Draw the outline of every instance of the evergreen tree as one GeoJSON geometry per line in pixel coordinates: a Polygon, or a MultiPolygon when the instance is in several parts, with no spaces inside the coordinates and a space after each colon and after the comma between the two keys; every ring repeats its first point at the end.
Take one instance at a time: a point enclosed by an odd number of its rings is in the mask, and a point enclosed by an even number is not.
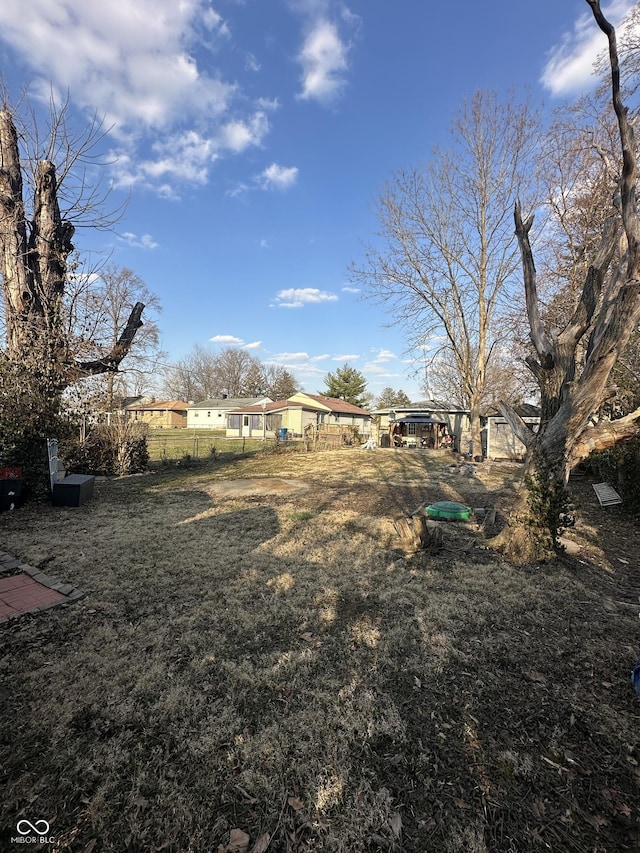
{"type": "Polygon", "coordinates": [[[366,379],[359,371],[345,363],[342,367],[337,369],[335,373],[329,372],[324,379],[326,387],[324,391],[318,392],[326,396],[342,399],[357,406],[362,406],[365,402],[366,379]]]}

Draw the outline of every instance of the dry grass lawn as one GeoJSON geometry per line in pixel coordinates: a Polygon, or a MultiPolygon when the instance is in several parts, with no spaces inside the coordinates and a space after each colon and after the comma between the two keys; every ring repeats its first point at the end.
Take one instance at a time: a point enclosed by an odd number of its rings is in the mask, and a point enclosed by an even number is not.
{"type": "MultiPolygon", "coordinates": [[[[605,515],[590,512],[587,490],[577,496],[582,555],[542,567],[514,568],[485,548],[485,532],[474,523],[446,523],[441,554],[405,555],[397,549],[391,520],[434,500],[447,499],[508,510],[519,468],[505,463],[467,477],[449,469],[450,456],[412,451],[343,450],[314,454],[276,454],[98,482],[94,500],[78,509],[31,506],[0,516],[0,547],[87,591],[85,600],[0,626],[0,759],[3,787],[0,845],[8,845],[18,819],[49,821],[56,851],[134,853],[274,853],[388,851],[479,853],[543,851],[635,851],[640,849],[640,707],[628,679],[640,642],[635,601],[638,552],[628,539],[604,549],[598,529],[605,515]]],[[[608,517],[624,520],[623,510],[613,507],[608,517]]]]}

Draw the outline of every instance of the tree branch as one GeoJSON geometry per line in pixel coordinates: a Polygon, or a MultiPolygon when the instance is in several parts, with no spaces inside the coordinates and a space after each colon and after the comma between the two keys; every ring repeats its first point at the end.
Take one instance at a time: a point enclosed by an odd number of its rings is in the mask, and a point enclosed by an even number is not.
{"type": "Polygon", "coordinates": [[[500,401],[497,405],[498,409],[507,422],[517,437],[528,449],[535,439],[535,434],[522,418],[504,401],[500,401]]]}
{"type": "Polygon", "coordinates": [[[553,356],[552,345],[544,331],[539,309],[537,293],[537,278],[533,255],[529,239],[529,232],[533,223],[533,214],[523,223],[520,201],[517,201],[514,207],[515,230],[521,252],[527,311],[531,332],[531,338],[539,358],[541,368],[550,369],[553,365],[553,356]]]}
{"type": "Polygon", "coordinates": [[[77,374],[77,378],[117,371],[119,365],[128,353],[130,349],[137,331],[143,324],[141,318],[145,305],[138,301],[132,310],[126,325],[116,344],[109,354],[99,359],[85,362],[77,362],[72,365],[71,372],[77,374]]]}
{"type": "Polygon", "coordinates": [[[637,215],[636,200],[637,168],[633,129],[628,119],[628,110],[623,104],[620,86],[620,70],[615,29],[602,13],[599,0],[586,0],[592,11],[597,24],[608,39],[611,70],[612,100],[618,123],[623,159],[622,173],[619,181],[624,230],[627,236],[629,256],[629,278],[637,279],[640,268],[640,222],[637,215]]]}
{"type": "Polygon", "coordinates": [[[640,433],[640,407],[622,418],[610,421],[601,421],[597,424],[584,430],[579,440],[571,449],[571,463],[573,467],[594,452],[603,450],[616,444],[622,440],[631,438],[640,433]]]}

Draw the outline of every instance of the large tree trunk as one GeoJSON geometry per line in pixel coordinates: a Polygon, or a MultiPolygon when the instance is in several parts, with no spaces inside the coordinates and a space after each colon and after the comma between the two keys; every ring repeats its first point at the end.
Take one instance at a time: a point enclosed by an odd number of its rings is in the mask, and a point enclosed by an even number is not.
{"type": "Polygon", "coordinates": [[[55,399],[67,385],[86,375],[115,371],[129,349],[137,328],[141,326],[142,302],[134,307],[125,330],[109,355],[97,361],[77,363],[69,351],[61,315],[67,277],[67,260],[73,249],[74,225],[62,217],[58,201],[58,181],[54,163],[46,159],[39,163],[35,174],[31,218],[27,218],[23,194],[23,184],[18,136],[12,113],[9,109],[1,109],[0,114],[0,267],[3,285],[6,327],[6,358],[8,362],[33,373],[36,381],[40,380],[50,385],[51,405],[56,406],[55,399]]]}
{"type": "Polygon", "coordinates": [[[593,424],[593,415],[613,393],[608,386],[610,372],[640,321],[640,222],[636,205],[637,168],[633,135],[621,97],[617,49],[615,31],[601,13],[599,0],[586,0],[599,26],[609,40],[613,104],[617,119],[622,152],[622,167],[619,179],[620,217],[605,223],[601,243],[587,272],[579,302],[566,326],[552,339],[545,331],[539,311],[535,266],[529,238],[533,217],[523,221],[519,205],[515,209],[515,225],[522,259],[527,309],[532,341],[537,356],[526,360],[540,387],[542,414],[540,432],[535,436],[508,406],[501,404],[500,409],[528,450],[525,475],[517,505],[506,528],[494,542],[515,562],[549,558],[557,547],[560,516],[566,501],[566,486],[571,469],[590,454],[640,432],[640,409],[621,420],[593,424]],[[581,350],[583,354],[582,368],[578,376],[577,355],[581,350]],[[612,265],[617,251],[620,261],[612,265]]]}

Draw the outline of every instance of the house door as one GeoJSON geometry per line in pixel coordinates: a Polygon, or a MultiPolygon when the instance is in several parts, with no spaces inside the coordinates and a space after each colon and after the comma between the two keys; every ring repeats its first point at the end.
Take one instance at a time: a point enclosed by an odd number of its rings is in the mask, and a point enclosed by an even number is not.
{"type": "Polygon", "coordinates": [[[242,437],[251,437],[250,415],[242,415],[242,437]]]}

